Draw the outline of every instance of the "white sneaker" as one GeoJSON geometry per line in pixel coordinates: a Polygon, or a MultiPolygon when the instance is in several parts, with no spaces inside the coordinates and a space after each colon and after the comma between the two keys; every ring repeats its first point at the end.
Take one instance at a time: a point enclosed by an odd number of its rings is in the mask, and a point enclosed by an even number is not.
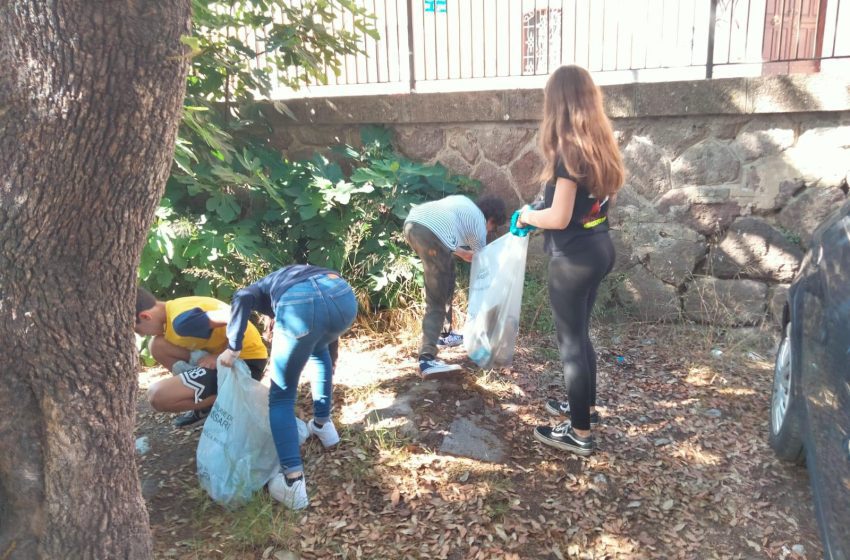
{"type": "Polygon", "coordinates": [[[332,421],[329,420],[320,428],[316,425],[314,419],[311,419],[307,425],[309,431],[311,435],[316,435],[326,449],[337,444],[340,440],[338,433],[332,421]]]}
{"type": "Polygon", "coordinates": [[[268,486],[269,494],[276,500],[281,503],[286,507],[293,510],[300,510],[308,507],[309,503],[307,494],[305,481],[303,477],[299,480],[295,481],[291,486],[286,483],[283,473],[279,473],[269,481],[268,486]]]}

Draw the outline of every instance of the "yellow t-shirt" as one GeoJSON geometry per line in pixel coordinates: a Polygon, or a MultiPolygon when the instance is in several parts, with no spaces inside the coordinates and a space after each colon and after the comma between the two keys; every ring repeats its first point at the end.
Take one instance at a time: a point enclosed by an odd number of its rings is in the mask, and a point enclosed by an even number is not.
{"type": "MultiPolygon", "coordinates": [[[[203,350],[213,354],[220,354],[227,346],[226,326],[210,329],[206,312],[229,309],[228,305],[214,298],[198,296],[192,296],[166,301],[166,314],[165,339],[174,345],[191,350],[203,350]]],[[[268,352],[256,327],[249,322],[246,330],[240,358],[247,360],[268,358],[268,352]]]]}

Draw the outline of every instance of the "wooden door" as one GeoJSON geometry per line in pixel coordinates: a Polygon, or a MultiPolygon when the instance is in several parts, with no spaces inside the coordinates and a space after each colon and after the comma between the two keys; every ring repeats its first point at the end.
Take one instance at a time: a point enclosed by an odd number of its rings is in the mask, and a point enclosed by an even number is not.
{"type": "Polygon", "coordinates": [[[765,25],[762,56],[764,61],[763,74],[787,73],[809,73],[818,72],[820,68],[819,59],[822,53],[824,14],[827,0],[766,0],[765,25]]]}

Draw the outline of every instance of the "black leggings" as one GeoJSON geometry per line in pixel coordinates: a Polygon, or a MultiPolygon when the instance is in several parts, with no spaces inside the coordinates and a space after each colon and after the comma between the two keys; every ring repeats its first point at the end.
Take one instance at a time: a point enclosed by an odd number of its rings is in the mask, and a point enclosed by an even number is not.
{"type": "Polygon", "coordinates": [[[548,287],[556,328],[560,355],[564,370],[564,374],[571,414],[571,421],[574,428],[582,430],[590,430],[590,407],[596,404],[596,355],[589,336],[590,317],[600,283],[613,267],[615,256],[614,248],[608,232],[589,235],[573,241],[574,248],[566,255],[552,257],[549,264],[548,287]]]}

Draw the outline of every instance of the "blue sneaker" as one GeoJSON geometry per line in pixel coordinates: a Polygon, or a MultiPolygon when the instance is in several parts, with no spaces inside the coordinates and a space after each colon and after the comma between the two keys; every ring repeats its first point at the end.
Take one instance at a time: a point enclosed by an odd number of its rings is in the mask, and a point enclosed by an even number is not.
{"type": "Polygon", "coordinates": [[[459,333],[454,332],[450,332],[439,337],[437,341],[437,346],[450,347],[455,347],[460,346],[464,343],[463,335],[459,333]]]}
{"type": "Polygon", "coordinates": [[[438,379],[443,377],[447,377],[456,372],[461,371],[461,366],[454,364],[447,364],[443,361],[432,358],[430,359],[420,359],[420,370],[421,374],[424,379],[438,379]]]}

